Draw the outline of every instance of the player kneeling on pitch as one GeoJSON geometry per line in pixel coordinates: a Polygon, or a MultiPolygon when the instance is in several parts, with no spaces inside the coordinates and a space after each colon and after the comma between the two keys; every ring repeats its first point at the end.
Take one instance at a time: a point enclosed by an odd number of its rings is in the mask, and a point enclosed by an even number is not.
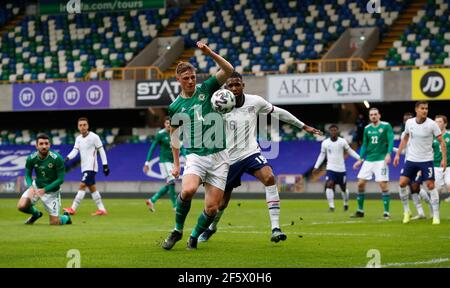
{"type": "Polygon", "coordinates": [[[63,158],[57,153],[50,150],[50,144],[49,137],[44,134],[37,135],[36,145],[37,151],[33,153],[27,158],[25,168],[26,166],[25,176],[27,188],[20,199],[17,206],[18,210],[24,213],[33,215],[24,224],[32,224],[44,215],[35,206],[39,199],[42,201],[46,210],[50,216],[49,221],[51,225],[57,225],[72,224],[70,216],[65,212],[61,217],[59,214],[61,205],[60,190],[60,186],[64,181],[65,170],[63,158]],[[32,174],[33,169],[35,171],[36,177],[33,181],[32,174]]]}

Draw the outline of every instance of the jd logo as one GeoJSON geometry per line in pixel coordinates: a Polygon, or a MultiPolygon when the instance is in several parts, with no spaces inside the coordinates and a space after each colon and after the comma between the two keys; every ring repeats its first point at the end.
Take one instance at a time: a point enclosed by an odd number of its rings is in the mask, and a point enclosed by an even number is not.
{"type": "Polygon", "coordinates": [[[434,71],[425,74],[422,78],[420,82],[420,84],[421,90],[423,94],[429,97],[437,97],[442,94],[445,88],[445,80],[443,76],[443,75],[438,72],[434,71]]]}

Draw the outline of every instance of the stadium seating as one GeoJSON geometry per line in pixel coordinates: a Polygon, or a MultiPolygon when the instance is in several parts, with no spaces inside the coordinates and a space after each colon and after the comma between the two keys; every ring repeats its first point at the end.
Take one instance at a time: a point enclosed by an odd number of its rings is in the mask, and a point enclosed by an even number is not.
{"type": "Polygon", "coordinates": [[[387,66],[415,66],[438,65],[450,65],[450,12],[449,8],[450,0],[428,0],[426,5],[413,19],[413,23],[409,25],[400,39],[394,42],[393,46],[388,52],[384,60],[379,61],[378,67],[383,68],[387,66]]]}
{"type": "Polygon", "coordinates": [[[0,70],[1,80],[11,81],[22,80],[40,80],[66,78],[72,79],[84,77],[93,68],[122,67],[129,61],[153,39],[166,26],[181,13],[181,8],[172,8],[168,9],[138,10],[118,12],[96,12],[78,14],[60,15],[27,16],[13,31],[5,32],[0,39],[1,57],[0,70]]]}
{"type": "MultiPolygon", "coordinates": [[[[201,40],[209,43],[212,49],[232,62],[238,72],[253,73],[257,74],[262,71],[292,72],[294,60],[315,59],[321,57],[327,47],[343,33],[347,27],[361,27],[376,26],[380,28],[382,34],[387,30],[405,6],[405,1],[387,0],[381,2],[381,9],[383,13],[367,13],[367,1],[334,0],[312,1],[290,1],[286,0],[276,1],[260,1],[234,0],[218,1],[210,0],[197,11],[188,22],[181,24],[177,34],[184,37],[186,47],[194,47],[196,41],[201,40]]],[[[189,60],[204,73],[213,73],[216,68],[212,60],[203,55],[197,50],[195,55],[189,60]]]]}
{"type": "MultiPolygon", "coordinates": [[[[0,132],[0,146],[5,145],[34,145],[35,141],[36,135],[41,132],[46,133],[51,139],[52,144],[55,145],[74,144],[76,138],[79,134],[79,132],[75,130],[59,129],[47,129],[43,131],[18,130],[12,131],[4,130],[0,132]]],[[[99,136],[104,144],[113,144],[119,132],[119,128],[97,128],[95,131],[99,136]]]]}

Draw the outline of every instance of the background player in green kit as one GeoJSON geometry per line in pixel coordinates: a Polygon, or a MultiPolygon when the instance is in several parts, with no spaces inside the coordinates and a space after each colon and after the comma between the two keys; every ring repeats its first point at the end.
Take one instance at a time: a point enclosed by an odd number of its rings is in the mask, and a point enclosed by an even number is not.
{"type": "MultiPolygon", "coordinates": [[[[450,190],[450,169],[445,169],[445,170],[441,167],[442,155],[441,147],[439,142],[436,136],[433,142],[434,162],[435,182],[436,186],[440,193],[444,192],[446,187],[448,192],[450,190]]],[[[450,133],[447,132],[446,129],[448,122],[447,117],[443,115],[435,115],[435,121],[438,125],[442,133],[442,138],[447,148],[447,151],[450,151],[450,133]]],[[[447,152],[447,168],[450,164],[450,153],[447,152]]],[[[449,197],[446,201],[450,198],[449,197]]]]}
{"type": "Polygon", "coordinates": [[[369,111],[369,116],[371,123],[364,128],[363,143],[360,152],[361,161],[360,159],[354,164],[353,168],[356,169],[363,163],[360,171],[358,174],[358,195],[357,197],[358,209],[352,217],[364,217],[364,212],[365,186],[367,181],[372,179],[372,176],[375,175],[375,181],[378,182],[382,193],[382,198],[384,206],[384,212],[383,216],[386,220],[390,218],[389,210],[390,198],[388,182],[389,180],[389,165],[391,161],[391,154],[393,150],[394,136],[392,126],[388,123],[380,120],[381,116],[377,108],[371,108],[369,111]]]}
{"type": "Polygon", "coordinates": [[[36,145],[37,151],[31,154],[26,161],[26,170],[25,174],[27,189],[23,194],[18,203],[17,207],[19,211],[32,215],[24,224],[32,224],[43,215],[35,206],[38,200],[41,199],[46,210],[49,214],[50,225],[57,225],[72,224],[70,217],[66,212],[61,217],[59,214],[61,205],[60,194],[60,186],[64,181],[65,170],[64,163],[64,159],[57,153],[50,150],[50,144],[49,137],[43,133],[37,136],[36,145]],[[36,176],[35,180],[31,177],[34,169],[36,176]]]}
{"type": "Polygon", "coordinates": [[[143,170],[146,175],[150,169],[149,162],[157,145],[160,145],[159,162],[160,170],[162,175],[166,180],[166,185],[161,188],[153,197],[149,198],[146,202],[148,207],[150,211],[155,212],[155,204],[160,197],[167,193],[168,193],[174,209],[176,205],[175,179],[171,173],[173,166],[173,158],[172,151],[170,143],[170,120],[167,116],[164,123],[164,129],[160,130],[157,134],[155,139],[152,144],[148,152],[146,160],[143,170]]]}
{"type": "Polygon", "coordinates": [[[229,168],[229,156],[226,149],[226,142],[223,117],[214,111],[211,102],[211,97],[230,76],[234,68],[229,62],[214,52],[204,43],[198,42],[197,47],[207,56],[212,58],[221,69],[197,87],[195,69],[190,63],[182,62],[177,65],[176,76],[181,88],[181,93],[169,107],[168,112],[171,119],[171,141],[174,160],[174,166],[173,173],[174,177],[178,177],[180,173],[179,148],[179,138],[175,136],[182,131],[187,155],[182,182],[182,189],[177,198],[175,228],[165,240],[161,247],[169,251],[182,237],[185,220],[189,212],[192,198],[201,184],[205,185],[205,206],[192,232],[187,245],[187,249],[197,249],[198,238],[213,221],[223,197],[229,168]]]}

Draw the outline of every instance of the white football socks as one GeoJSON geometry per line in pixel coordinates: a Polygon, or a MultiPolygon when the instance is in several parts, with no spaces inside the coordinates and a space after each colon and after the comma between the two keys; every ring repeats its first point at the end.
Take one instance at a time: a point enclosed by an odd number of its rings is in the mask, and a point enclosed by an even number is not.
{"type": "Polygon", "coordinates": [[[409,203],[409,188],[408,186],[402,187],[399,186],[399,191],[400,199],[403,205],[403,209],[405,213],[409,213],[410,212],[409,203]]]}
{"type": "Polygon", "coordinates": [[[267,205],[269,210],[269,215],[270,217],[272,230],[275,228],[280,228],[279,220],[280,210],[280,200],[277,185],[275,184],[276,185],[269,186],[265,186],[266,198],[267,205]]]}
{"type": "Polygon", "coordinates": [[[96,204],[99,210],[101,210],[106,211],[106,210],[102,202],[101,196],[99,192],[100,191],[96,191],[90,195],[92,195],[92,198],[96,204]]]}
{"type": "Polygon", "coordinates": [[[419,194],[415,193],[412,193],[411,196],[416,208],[417,212],[419,216],[425,216],[425,214],[421,203],[419,194]]]}
{"type": "Polygon", "coordinates": [[[71,209],[76,210],[80,204],[83,199],[84,199],[85,195],[86,192],[82,190],[79,190],[76,195],[73,201],[71,209]]]}
{"type": "Polygon", "coordinates": [[[334,209],[335,208],[334,201],[334,193],[333,189],[329,188],[326,188],[326,196],[328,201],[329,207],[334,209]]]}

